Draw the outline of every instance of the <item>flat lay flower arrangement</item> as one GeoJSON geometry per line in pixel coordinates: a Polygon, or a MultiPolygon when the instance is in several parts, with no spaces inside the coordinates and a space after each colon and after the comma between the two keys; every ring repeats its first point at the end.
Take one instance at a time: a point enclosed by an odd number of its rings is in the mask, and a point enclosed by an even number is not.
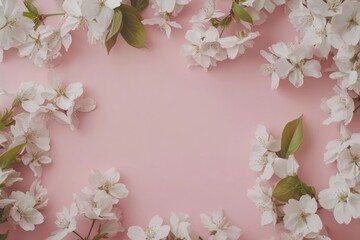
{"type": "MultiPolygon", "coordinates": [[[[271,225],[282,231],[280,239],[332,239],[319,213],[328,210],[338,224],[347,224],[360,218],[360,190],[359,185],[360,133],[352,133],[349,128],[360,105],[360,2],[356,0],[230,0],[227,10],[217,8],[217,0],[204,0],[202,8],[188,20],[192,27],[186,30],[184,44],[179,47],[179,55],[189,58],[190,66],[200,67],[206,72],[217,66],[221,68],[230,61],[241,57],[253,48],[261,34],[256,27],[263,24],[277,8],[281,8],[298,35],[293,42],[268,43],[269,47],[258,52],[264,59],[264,63],[258,67],[262,74],[269,77],[271,90],[281,88],[281,81],[286,78],[296,89],[312,82],[307,78],[322,78],[326,73],[333,82],[334,95],[322,98],[318,108],[329,116],[323,120],[323,125],[338,124],[339,133],[326,146],[323,159],[325,164],[335,164],[338,173],[330,178],[327,188],[317,189],[303,179],[298,172],[301,167],[301,156],[296,153],[302,144],[305,136],[303,116],[289,122],[285,126],[280,139],[274,138],[262,124],[256,128],[249,164],[251,170],[260,173],[254,186],[247,191],[247,196],[260,211],[259,226],[271,225]]],[[[58,67],[63,56],[72,50],[74,32],[85,34],[89,44],[103,45],[108,54],[112,56],[114,47],[122,42],[121,38],[133,48],[147,48],[146,31],[160,31],[170,42],[175,32],[184,27],[177,21],[183,12],[192,5],[190,0],[69,0],[60,1],[59,11],[46,13],[39,9],[36,1],[0,0],[0,55],[2,61],[7,62],[6,50],[16,49],[20,58],[27,58],[38,67],[58,67]],[[54,26],[47,23],[49,18],[59,18],[58,26],[54,26]],[[142,14],[146,9],[148,18],[143,18],[142,14]]],[[[0,97],[11,101],[9,106],[3,108],[0,118],[0,222],[6,228],[0,235],[0,239],[11,237],[15,228],[25,231],[33,231],[47,219],[42,212],[49,205],[48,192],[41,181],[43,165],[52,163],[50,137],[52,122],[68,125],[70,129],[76,131],[79,126],[79,116],[95,109],[97,105],[94,99],[83,96],[84,88],[81,82],[64,83],[55,72],[50,71],[47,86],[31,81],[21,82],[17,92],[12,93],[0,87],[0,97]],[[16,188],[18,182],[26,181],[21,172],[24,166],[29,167],[33,175],[32,183],[28,190],[21,190],[16,188]]],[[[168,220],[154,213],[147,226],[134,225],[124,227],[123,222],[126,211],[121,204],[131,193],[122,181],[118,166],[109,166],[105,172],[94,169],[89,173],[88,186],[73,195],[73,202],[56,214],[55,226],[59,229],[52,232],[46,239],[72,239],[91,240],[127,238],[134,240],[188,240],[192,239],[233,240],[240,239],[247,230],[230,223],[223,209],[216,206],[212,212],[200,214],[199,221],[207,233],[195,233],[193,220],[188,213],[172,211],[168,220]]]]}

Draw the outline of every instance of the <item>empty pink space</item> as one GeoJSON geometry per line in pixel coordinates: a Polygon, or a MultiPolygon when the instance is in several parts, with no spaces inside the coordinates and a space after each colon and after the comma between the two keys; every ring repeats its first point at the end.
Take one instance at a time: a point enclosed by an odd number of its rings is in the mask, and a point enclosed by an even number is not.
{"type": "MultiPolygon", "coordinates": [[[[283,125],[304,114],[305,140],[296,156],[300,164],[299,175],[319,191],[327,187],[329,178],[337,172],[334,165],[324,165],[323,156],[327,142],[337,137],[336,125],[325,126],[321,123],[328,116],[320,110],[321,98],[331,95],[334,82],[326,76],[320,79],[306,78],[304,86],[296,90],[287,80],[282,81],[278,90],[270,90],[270,79],[259,72],[260,65],[266,61],[258,52],[279,41],[293,41],[296,35],[281,7],[269,17],[266,23],[257,29],[262,36],[255,40],[255,46],[237,60],[224,62],[206,72],[199,68],[187,68],[189,61],[180,55],[181,45],[186,43],[184,37],[186,30],[190,28],[188,21],[202,6],[202,1],[193,0],[178,18],[183,27],[181,31],[175,29],[169,41],[156,27],[147,27],[147,48],[139,50],[129,47],[122,39],[108,56],[103,45],[88,45],[85,32],[78,31],[73,34],[73,43],[68,53],[64,54],[61,64],[54,69],[66,83],[82,82],[87,96],[94,98],[97,103],[97,110],[81,116],[80,129],[72,131],[67,127],[55,123],[50,125],[52,164],[44,167],[42,182],[49,192],[49,204],[44,213],[46,221],[33,232],[25,232],[20,229],[11,229],[10,240],[44,240],[55,229],[55,213],[73,202],[73,193],[78,193],[86,185],[89,172],[93,169],[104,171],[112,167],[120,170],[122,182],[129,188],[129,197],[120,202],[126,228],[132,225],[146,226],[150,218],[157,214],[168,220],[171,212],[185,212],[190,214],[193,225],[192,231],[205,236],[206,232],[200,225],[199,213],[210,214],[214,209],[222,208],[232,223],[242,228],[244,240],[260,240],[279,235],[280,230],[270,226],[260,227],[260,213],[246,195],[247,190],[253,186],[258,175],[249,169],[249,157],[255,130],[258,124],[265,124],[273,136],[280,138],[283,125]]],[[[5,60],[0,66],[0,87],[14,92],[22,81],[34,81],[47,84],[48,69],[35,67],[28,59],[20,59],[14,50],[5,54],[5,60]]],[[[331,214],[324,210],[319,212],[332,240],[358,239],[360,235],[359,220],[354,220],[348,225],[338,225],[331,214]]],[[[23,167],[25,182],[15,186],[24,189],[32,182],[32,173],[23,167]]],[[[57,0],[44,3],[38,3],[44,8],[56,9],[57,0]]],[[[81,230],[87,229],[90,222],[80,221],[81,230]]],[[[126,239],[126,232],[114,239],[126,239]]],[[[229,1],[223,1],[220,6],[226,8],[229,1]]],[[[144,15],[150,17],[152,13],[149,8],[144,15]]],[[[359,131],[359,126],[353,126],[352,131],[359,131]]],[[[66,239],[76,239],[70,234],[66,239]]],[[[356,116],[355,124],[360,118],[356,116]]]]}

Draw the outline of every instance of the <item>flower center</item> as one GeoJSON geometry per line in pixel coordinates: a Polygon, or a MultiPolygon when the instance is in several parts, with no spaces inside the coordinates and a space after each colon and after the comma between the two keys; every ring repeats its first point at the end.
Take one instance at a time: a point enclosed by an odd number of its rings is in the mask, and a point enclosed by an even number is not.
{"type": "Polygon", "coordinates": [[[348,28],[351,28],[355,26],[359,25],[355,18],[351,18],[348,22],[348,28]]]}
{"type": "Polygon", "coordinates": [[[345,192],[341,191],[337,193],[337,197],[339,202],[347,202],[348,194],[345,192]]]}
{"type": "Polygon", "coordinates": [[[154,229],[150,227],[148,227],[148,229],[147,227],[145,231],[146,235],[146,240],[151,240],[155,238],[156,234],[156,233],[155,229],[154,229]]]}
{"type": "Polygon", "coordinates": [[[300,214],[300,219],[306,223],[307,223],[307,217],[310,216],[310,213],[306,213],[302,211],[300,214]]]}

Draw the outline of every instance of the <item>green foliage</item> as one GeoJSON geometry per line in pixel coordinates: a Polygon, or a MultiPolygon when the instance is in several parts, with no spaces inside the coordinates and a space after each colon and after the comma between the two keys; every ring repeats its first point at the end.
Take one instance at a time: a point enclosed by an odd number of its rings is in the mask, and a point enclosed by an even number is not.
{"type": "Polygon", "coordinates": [[[289,176],[285,178],[280,180],[275,187],[272,194],[272,197],[279,201],[286,202],[290,199],[296,199],[298,200],[302,195],[306,195],[307,194],[313,197],[315,195],[315,191],[314,188],[310,187],[303,182],[296,176],[289,176]]]}
{"type": "Polygon", "coordinates": [[[2,154],[0,156],[0,169],[10,168],[8,167],[17,159],[17,155],[22,152],[23,148],[24,148],[25,144],[20,144],[8,150],[2,154]]]}
{"type": "Polygon", "coordinates": [[[237,3],[234,2],[232,5],[232,10],[233,14],[241,20],[252,24],[253,22],[252,18],[246,10],[246,9],[242,7],[237,3]]]}
{"type": "Polygon", "coordinates": [[[140,12],[144,10],[148,7],[149,3],[149,0],[131,0],[131,6],[133,6],[136,10],[140,12]]]}
{"type": "Polygon", "coordinates": [[[29,18],[33,21],[35,25],[35,30],[38,27],[41,21],[41,16],[38,11],[36,7],[33,4],[31,0],[25,0],[24,3],[25,7],[27,8],[28,12],[23,12],[23,16],[29,18]]]}
{"type": "Polygon", "coordinates": [[[290,155],[297,151],[301,144],[303,139],[304,132],[302,120],[302,116],[299,117],[299,118],[287,123],[284,129],[282,134],[281,145],[281,149],[277,154],[279,157],[287,159],[290,155]]]}
{"type": "Polygon", "coordinates": [[[122,20],[123,16],[121,11],[120,8],[116,8],[114,11],[114,13],[110,29],[109,28],[109,32],[106,37],[105,44],[108,52],[109,54],[111,50],[116,43],[117,39],[118,36],[121,30],[122,24],[122,20]]]}
{"type": "Polygon", "coordinates": [[[121,33],[122,36],[128,44],[136,48],[144,48],[145,46],[146,36],[144,26],[141,21],[142,19],[139,13],[134,7],[124,4],[123,3],[120,7],[123,16],[122,20],[122,24],[121,33]]]}

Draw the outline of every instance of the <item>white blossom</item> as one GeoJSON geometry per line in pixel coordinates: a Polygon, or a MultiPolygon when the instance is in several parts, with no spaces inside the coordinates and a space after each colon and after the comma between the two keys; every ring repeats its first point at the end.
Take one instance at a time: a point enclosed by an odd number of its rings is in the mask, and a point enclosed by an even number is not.
{"type": "Polygon", "coordinates": [[[191,240],[191,238],[189,234],[191,224],[189,221],[189,215],[187,214],[180,213],[176,214],[172,212],[170,218],[171,231],[172,233],[175,237],[175,239],[187,240],[191,240]]]}
{"type": "Polygon", "coordinates": [[[45,208],[48,204],[48,198],[47,196],[48,192],[46,188],[44,188],[41,184],[41,180],[37,179],[31,184],[29,192],[31,196],[35,199],[36,203],[34,207],[36,209],[41,209],[45,208]]]}
{"type": "Polygon", "coordinates": [[[68,109],[67,114],[67,115],[70,120],[70,128],[73,130],[78,128],[79,126],[78,112],[79,113],[84,112],[88,112],[93,111],[96,107],[96,103],[93,99],[89,98],[77,98],[79,99],[75,99],[74,104],[68,109]]]}
{"type": "Polygon", "coordinates": [[[280,157],[275,158],[273,166],[274,170],[274,173],[280,178],[284,178],[288,176],[296,176],[299,168],[299,164],[295,158],[294,155],[291,155],[287,158],[289,159],[278,158],[280,157]]]}
{"type": "Polygon", "coordinates": [[[34,176],[41,176],[42,170],[42,165],[51,163],[52,161],[49,155],[48,151],[45,151],[39,148],[35,145],[27,145],[26,148],[26,152],[21,158],[23,163],[31,168],[30,169],[34,172],[34,176]]]}
{"type": "Polygon", "coordinates": [[[252,32],[240,31],[242,32],[238,32],[235,36],[231,36],[222,38],[219,39],[219,42],[222,48],[226,49],[227,53],[229,59],[233,59],[232,60],[236,58],[240,55],[244,54],[246,49],[251,48],[252,48],[254,44],[252,40],[256,38],[260,35],[259,32],[252,32]]]}
{"type": "Polygon", "coordinates": [[[151,219],[149,224],[147,228],[144,230],[139,226],[132,226],[128,229],[127,236],[132,240],[159,240],[164,238],[167,237],[170,231],[170,226],[168,225],[162,225],[163,223],[163,219],[157,215],[151,219]]]}
{"type": "Polygon", "coordinates": [[[190,22],[193,23],[204,23],[209,21],[214,18],[219,18],[225,16],[225,13],[221,12],[223,11],[217,10],[215,8],[215,0],[204,0],[204,7],[199,10],[198,14],[194,15],[191,19],[190,22]]]}
{"type": "Polygon", "coordinates": [[[332,210],[336,221],[341,224],[349,224],[352,218],[358,218],[360,215],[360,198],[359,189],[339,175],[331,176],[329,183],[329,188],[319,192],[319,201],[321,206],[326,209],[332,210]]]}
{"type": "Polygon", "coordinates": [[[342,14],[342,10],[343,6],[342,3],[345,1],[341,0],[324,0],[326,1],[320,0],[308,0],[307,3],[308,8],[316,15],[324,17],[331,17],[337,15],[342,14]]]}
{"type": "Polygon", "coordinates": [[[242,230],[239,228],[235,226],[230,225],[224,215],[223,215],[223,210],[219,209],[212,212],[211,219],[208,215],[204,214],[200,215],[201,222],[205,228],[206,228],[211,232],[214,234],[211,237],[212,240],[224,240],[228,239],[233,240],[237,240],[241,236],[242,230]]]}
{"type": "Polygon", "coordinates": [[[324,112],[331,114],[330,115],[327,119],[323,121],[323,124],[328,125],[333,122],[342,122],[346,125],[348,125],[351,121],[353,116],[353,112],[355,108],[353,99],[348,94],[347,90],[343,90],[335,86],[334,89],[335,95],[329,98],[324,98],[322,99],[321,108],[324,112]]]}
{"type": "Polygon", "coordinates": [[[24,179],[20,177],[20,172],[17,172],[13,169],[0,169],[0,194],[2,188],[7,188],[11,186],[16,182],[21,181],[24,179]]]}
{"type": "Polygon", "coordinates": [[[78,211],[75,203],[72,203],[69,209],[68,208],[64,207],[62,212],[58,212],[56,215],[57,219],[55,223],[59,229],[57,230],[59,231],[54,232],[52,236],[48,237],[47,240],[60,240],[64,238],[70,233],[76,230],[76,217],[78,213],[78,211]]]}
{"type": "Polygon", "coordinates": [[[113,237],[120,232],[123,232],[124,230],[123,226],[122,225],[119,221],[119,219],[114,219],[116,220],[110,220],[104,221],[101,225],[99,229],[99,233],[105,235],[106,238],[111,237],[113,237]]]}
{"type": "Polygon", "coordinates": [[[142,23],[145,25],[158,25],[161,30],[165,33],[168,38],[170,38],[171,33],[171,29],[174,28],[180,29],[182,28],[181,25],[174,21],[170,21],[166,15],[163,17],[159,17],[150,19],[146,19],[142,20],[142,23]]]}
{"type": "MultiPolygon", "coordinates": [[[[44,90],[42,86],[36,83],[32,82],[25,82],[21,83],[16,94],[15,100],[14,100],[16,104],[21,104],[21,107],[26,111],[32,113],[37,111],[44,102],[44,98],[41,95],[44,90]]],[[[12,95],[7,93],[7,95],[12,95]]]]}
{"type": "Polygon", "coordinates": [[[117,219],[116,215],[112,212],[114,203],[112,199],[108,198],[104,198],[97,200],[95,200],[95,195],[92,194],[85,191],[86,192],[83,192],[78,195],[74,195],[74,197],[79,213],[84,214],[87,218],[91,219],[104,220],[110,220],[117,219]]]}
{"type": "Polygon", "coordinates": [[[355,144],[350,147],[345,149],[339,154],[339,158],[337,161],[337,166],[340,173],[344,178],[349,179],[353,179],[359,176],[360,171],[359,167],[360,161],[360,142],[356,144],[355,144]]]}

